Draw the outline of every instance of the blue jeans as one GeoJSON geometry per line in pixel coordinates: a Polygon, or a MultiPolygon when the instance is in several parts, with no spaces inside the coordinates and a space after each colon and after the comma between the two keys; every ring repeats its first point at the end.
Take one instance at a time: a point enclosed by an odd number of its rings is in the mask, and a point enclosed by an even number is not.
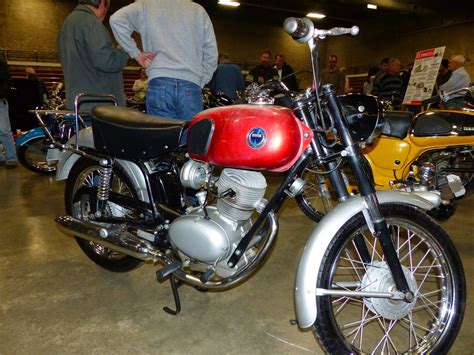
{"type": "Polygon", "coordinates": [[[444,104],[444,107],[445,109],[460,110],[464,107],[465,103],[464,96],[460,97],[456,97],[449,100],[444,104]]]}
{"type": "Polygon", "coordinates": [[[196,114],[203,110],[202,93],[200,86],[194,83],[185,80],[162,77],[149,80],[146,98],[147,113],[151,115],[189,120],[196,114]]]}
{"type": "Polygon", "coordinates": [[[8,102],[4,99],[0,99],[0,143],[2,143],[5,151],[3,157],[0,151],[0,162],[5,160],[10,161],[17,161],[17,157],[15,144],[12,136],[8,110],[8,102]]]}

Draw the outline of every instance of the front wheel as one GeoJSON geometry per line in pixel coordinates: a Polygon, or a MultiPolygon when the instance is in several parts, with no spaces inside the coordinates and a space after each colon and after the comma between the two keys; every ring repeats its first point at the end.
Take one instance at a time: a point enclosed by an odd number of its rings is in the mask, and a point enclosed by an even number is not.
{"type": "Polygon", "coordinates": [[[319,168],[310,162],[305,168],[301,176],[301,178],[306,182],[302,192],[295,197],[297,203],[300,209],[311,219],[316,222],[319,222],[329,210],[335,207],[337,200],[329,188],[330,185],[327,176],[323,175],[317,171],[319,168]]]}
{"type": "Polygon", "coordinates": [[[53,175],[56,171],[56,163],[49,164],[47,160],[47,153],[49,148],[45,142],[45,137],[39,137],[31,140],[19,147],[18,146],[17,153],[19,162],[27,169],[34,172],[46,175],[53,175]]]}
{"type": "MultiPolygon", "coordinates": [[[[394,245],[410,288],[415,293],[414,301],[410,303],[386,298],[368,298],[345,295],[321,296],[316,299],[318,316],[313,328],[320,341],[329,353],[369,353],[374,354],[423,353],[447,353],[460,329],[464,313],[466,293],[464,273],[459,256],[448,236],[440,226],[424,213],[413,207],[397,204],[386,204],[381,206],[383,214],[387,221],[394,245]]],[[[339,230],[325,253],[317,283],[318,288],[333,289],[345,291],[393,292],[395,287],[379,242],[369,230],[363,214],[359,213],[353,217],[339,230]],[[360,256],[360,238],[356,241],[360,235],[363,239],[369,252],[369,262],[364,262],[360,256]]]]}

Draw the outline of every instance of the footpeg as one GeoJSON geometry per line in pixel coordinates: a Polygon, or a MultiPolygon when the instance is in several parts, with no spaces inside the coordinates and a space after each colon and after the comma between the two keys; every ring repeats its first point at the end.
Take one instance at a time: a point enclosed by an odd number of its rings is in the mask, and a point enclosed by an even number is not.
{"type": "Polygon", "coordinates": [[[181,262],[177,261],[167,265],[161,269],[156,272],[156,276],[158,281],[162,281],[168,277],[168,276],[181,268],[181,262]]]}
{"type": "Polygon", "coordinates": [[[205,284],[206,283],[215,275],[215,271],[212,269],[208,269],[205,273],[201,275],[200,280],[201,282],[205,284]]]}

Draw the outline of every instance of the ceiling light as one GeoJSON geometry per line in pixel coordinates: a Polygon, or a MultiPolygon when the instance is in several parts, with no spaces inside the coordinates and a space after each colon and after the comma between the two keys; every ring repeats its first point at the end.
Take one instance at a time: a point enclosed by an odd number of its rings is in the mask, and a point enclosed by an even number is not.
{"type": "Polygon", "coordinates": [[[377,10],[377,5],[371,4],[367,4],[367,8],[370,9],[377,10]]]}
{"type": "Polygon", "coordinates": [[[227,0],[219,0],[218,3],[218,4],[228,6],[238,7],[240,4],[239,2],[227,0]]]}
{"type": "Polygon", "coordinates": [[[306,16],[310,18],[322,19],[326,17],[326,15],[318,13],[316,13],[310,12],[312,13],[308,13],[306,16]]]}

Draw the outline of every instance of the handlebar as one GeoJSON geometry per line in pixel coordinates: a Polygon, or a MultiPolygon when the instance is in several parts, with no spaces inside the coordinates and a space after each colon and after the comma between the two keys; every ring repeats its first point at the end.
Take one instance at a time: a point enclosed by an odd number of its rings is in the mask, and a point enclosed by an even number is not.
{"type": "Polygon", "coordinates": [[[283,27],[286,32],[292,36],[292,38],[301,43],[307,42],[312,38],[318,38],[322,39],[329,36],[337,36],[346,34],[357,35],[359,32],[359,26],[352,26],[351,28],[335,27],[331,29],[327,30],[323,30],[315,29],[312,21],[308,18],[299,18],[289,17],[284,22],[283,27]]]}

